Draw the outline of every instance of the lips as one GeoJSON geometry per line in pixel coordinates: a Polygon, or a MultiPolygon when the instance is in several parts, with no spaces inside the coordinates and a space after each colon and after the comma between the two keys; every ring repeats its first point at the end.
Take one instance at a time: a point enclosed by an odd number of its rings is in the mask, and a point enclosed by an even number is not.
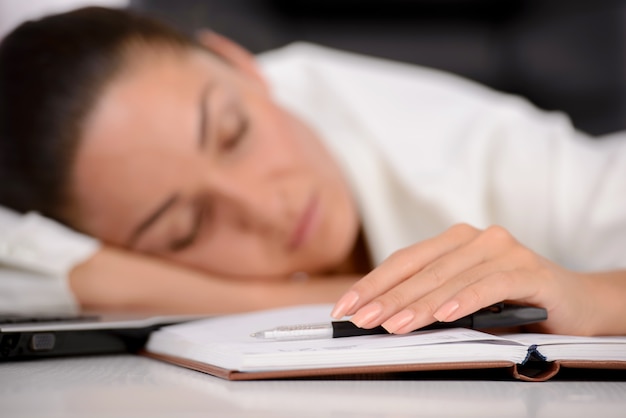
{"type": "Polygon", "coordinates": [[[292,251],[302,247],[312,234],[317,223],[319,204],[317,197],[311,198],[301,214],[297,222],[289,241],[288,246],[292,251]]]}

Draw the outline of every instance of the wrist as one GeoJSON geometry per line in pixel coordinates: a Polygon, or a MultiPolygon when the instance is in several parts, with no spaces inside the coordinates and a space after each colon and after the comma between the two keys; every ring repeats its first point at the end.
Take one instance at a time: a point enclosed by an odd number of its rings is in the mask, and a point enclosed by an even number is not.
{"type": "Polygon", "coordinates": [[[610,272],[587,273],[580,274],[581,286],[583,296],[582,309],[581,313],[586,319],[584,326],[584,335],[626,335],[626,322],[622,320],[626,315],[626,303],[624,303],[624,295],[626,295],[626,271],[608,271],[610,272]]]}

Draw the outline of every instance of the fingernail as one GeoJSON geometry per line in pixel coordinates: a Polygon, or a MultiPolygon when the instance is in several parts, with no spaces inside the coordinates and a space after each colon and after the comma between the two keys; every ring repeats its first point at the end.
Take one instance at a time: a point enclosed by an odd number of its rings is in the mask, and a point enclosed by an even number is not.
{"type": "Polygon", "coordinates": [[[363,328],[366,327],[380,316],[382,312],[382,305],[378,302],[374,302],[365,306],[358,310],[356,314],[351,318],[351,322],[352,322],[359,327],[363,328]]]}
{"type": "Polygon", "coordinates": [[[331,317],[336,319],[340,319],[346,315],[348,311],[352,309],[356,304],[358,302],[359,296],[356,292],[351,290],[349,291],[341,297],[334,307],[331,313],[331,317]]]}
{"type": "Polygon", "coordinates": [[[394,333],[401,329],[409,323],[414,319],[415,315],[412,311],[408,310],[404,310],[393,316],[388,320],[381,325],[389,332],[394,333]]]}
{"type": "Polygon", "coordinates": [[[443,304],[433,315],[437,320],[441,322],[445,322],[459,307],[459,303],[453,300],[452,300],[443,304]]]}

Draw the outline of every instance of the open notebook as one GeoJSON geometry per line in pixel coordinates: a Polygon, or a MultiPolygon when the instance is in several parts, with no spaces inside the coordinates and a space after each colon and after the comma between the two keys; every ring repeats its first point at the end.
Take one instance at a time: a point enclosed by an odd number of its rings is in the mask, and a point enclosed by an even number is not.
{"type": "Polygon", "coordinates": [[[536,334],[517,334],[495,335],[462,328],[422,331],[404,335],[375,335],[329,339],[285,341],[271,341],[255,339],[251,334],[260,330],[277,326],[329,321],[330,305],[311,305],[205,319],[161,328],[150,335],[143,354],[230,380],[244,380],[316,376],[354,375],[409,371],[496,368],[510,368],[513,377],[524,380],[546,380],[555,375],[561,367],[626,369],[626,337],[582,337],[536,334]]]}

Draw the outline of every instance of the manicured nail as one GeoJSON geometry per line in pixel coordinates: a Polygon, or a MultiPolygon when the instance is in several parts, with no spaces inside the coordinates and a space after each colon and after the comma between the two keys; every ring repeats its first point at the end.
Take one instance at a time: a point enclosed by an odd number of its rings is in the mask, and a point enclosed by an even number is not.
{"type": "Polygon", "coordinates": [[[453,300],[452,300],[443,304],[433,315],[437,320],[441,322],[445,322],[459,307],[459,303],[453,300]]]}
{"type": "Polygon", "coordinates": [[[382,312],[382,305],[378,302],[373,302],[359,309],[355,315],[351,318],[351,322],[352,322],[359,327],[363,328],[366,327],[380,316],[382,312]]]}
{"type": "Polygon", "coordinates": [[[404,310],[393,316],[388,320],[381,325],[389,332],[394,333],[400,330],[413,320],[415,316],[413,312],[409,310],[404,310]]]}
{"type": "Polygon", "coordinates": [[[331,313],[331,317],[336,319],[340,319],[346,315],[356,304],[358,302],[359,296],[357,293],[351,290],[349,291],[341,297],[334,307],[331,313]]]}

